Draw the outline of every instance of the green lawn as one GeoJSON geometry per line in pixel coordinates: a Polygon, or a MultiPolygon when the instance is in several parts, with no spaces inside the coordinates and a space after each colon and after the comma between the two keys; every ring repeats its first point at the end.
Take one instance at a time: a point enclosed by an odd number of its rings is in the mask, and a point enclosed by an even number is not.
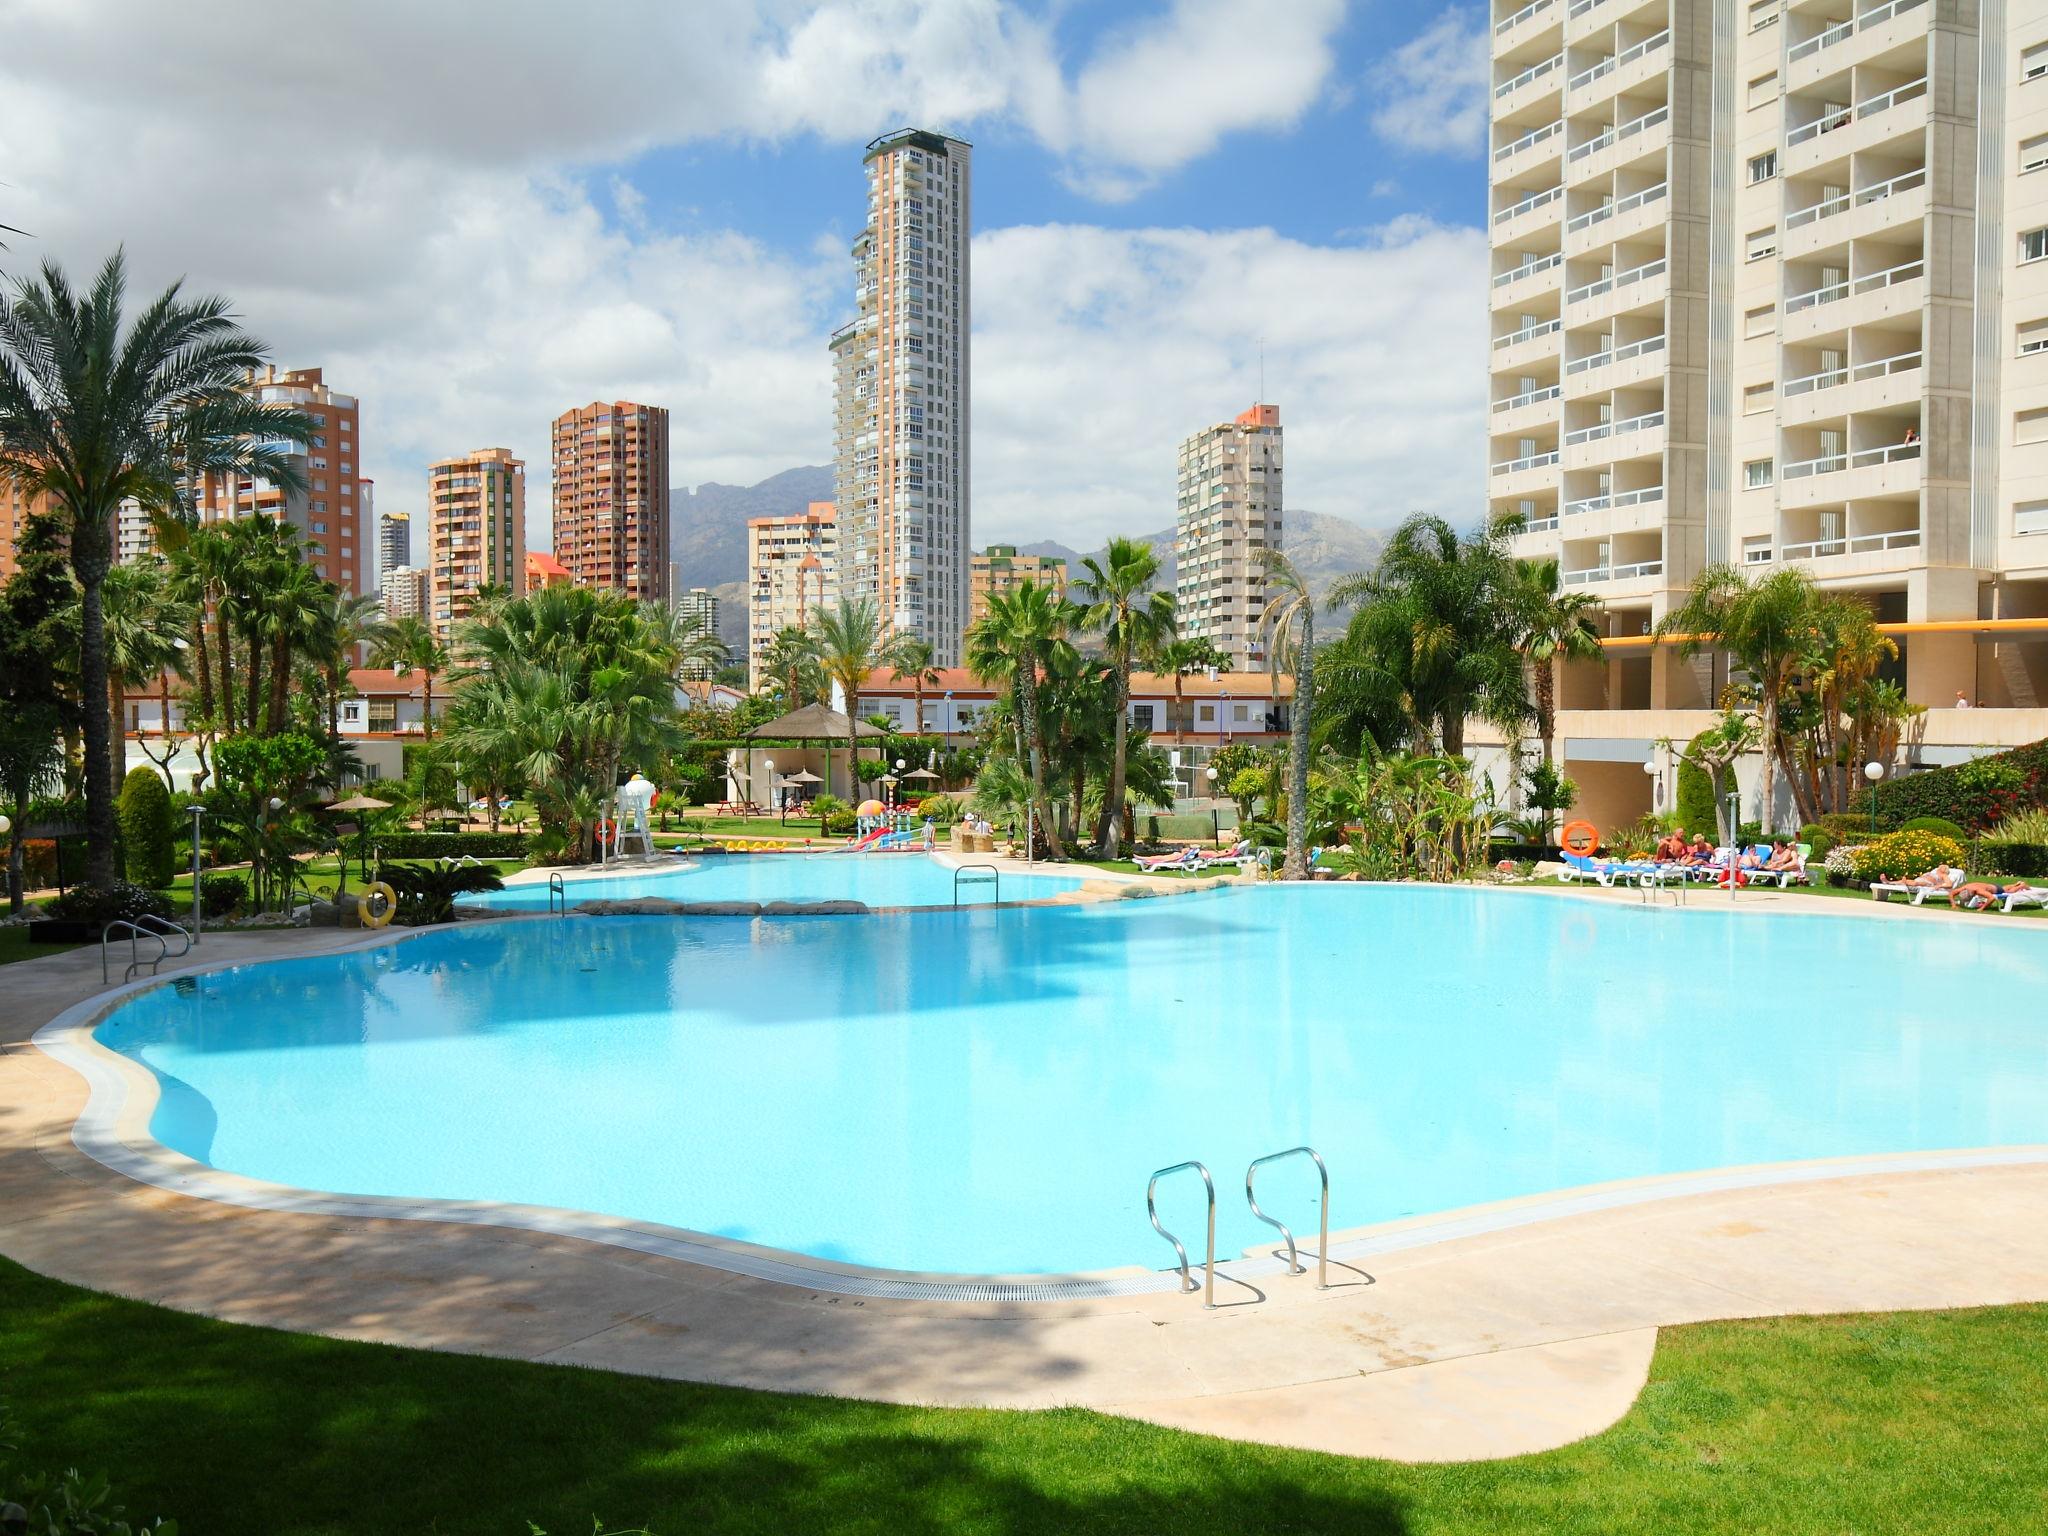
{"type": "Polygon", "coordinates": [[[19,926],[0,927],[0,965],[34,959],[46,955],[62,953],[79,946],[69,944],[32,944],[28,941],[27,930],[19,926]]]}
{"type": "Polygon", "coordinates": [[[215,1323],[56,1284],[0,1261],[0,1386],[17,1419],[18,1465],[108,1471],[129,1514],[166,1515],[207,1536],[355,1536],[367,1532],[526,1535],[528,1519],[557,1536],[642,1524],[662,1536],[704,1533],[949,1533],[1348,1533],[1423,1536],[1504,1532],[1868,1536],[1882,1532],[2003,1533],[2048,1527],[2048,1307],[1708,1325],[1664,1332],[1645,1396],[1613,1431],[1559,1452],[1508,1462],[1430,1468],[1363,1462],[1207,1440],[1075,1410],[1036,1413],[930,1410],[790,1397],[336,1341],[215,1323]]]}
{"type": "Polygon", "coordinates": [[[785,825],[779,817],[772,815],[762,817],[692,816],[672,822],[668,829],[663,829],[656,817],[654,828],[657,842],[668,836],[687,835],[767,837],[786,836],[800,838],[806,836],[817,837],[822,835],[820,818],[791,816],[785,825]]]}

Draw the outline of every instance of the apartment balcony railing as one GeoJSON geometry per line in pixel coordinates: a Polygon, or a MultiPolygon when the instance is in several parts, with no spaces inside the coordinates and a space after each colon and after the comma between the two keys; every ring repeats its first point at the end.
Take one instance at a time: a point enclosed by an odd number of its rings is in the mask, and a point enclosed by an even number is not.
{"type": "Polygon", "coordinates": [[[1519,88],[1561,68],[1564,54],[1560,52],[1530,67],[1516,76],[1496,87],[1494,94],[1496,100],[1504,99],[1519,88]]]}
{"type": "Polygon", "coordinates": [[[1790,480],[1918,458],[1921,454],[1922,444],[1917,440],[1878,448],[1828,455],[1809,460],[1786,463],[1781,468],[1781,480],[1790,480]]]}
{"type": "Polygon", "coordinates": [[[1660,335],[1571,361],[1565,365],[1564,373],[1567,377],[1591,370],[1612,362],[1619,362],[1660,350],[1666,345],[1666,338],[1660,335]]]}
{"type": "Polygon", "coordinates": [[[1919,350],[1840,369],[1827,370],[1786,381],[1781,390],[1781,396],[1789,397],[1853,382],[1882,377],[1919,368],[1924,356],[1919,350]]]}
{"type": "Polygon", "coordinates": [[[1564,260],[1560,252],[1547,256],[1495,276],[1492,286],[1499,288],[1521,279],[1536,275],[1559,265],[1564,260]]]}
{"type": "Polygon", "coordinates": [[[1555,449],[1511,460],[1494,463],[1491,467],[1492,474],[1499,476],[1519,471],[1553,466],[1559,462],[1559,453],[1555,449]]]}
{"type": "Polygon", "coordinates": [[[1561,322],[1557,320],[1550,320],[1494,339],[1493,345],[1495,349],[1501,349],[1517,343],[1534,339],[1557,332],[1561,329],[1561,322]]]}
{"type": "Polygon", "coordinates": [[[1567,221],[1566,230],[1574,233],[1662,198],[1668,192],[1668,183],[1659,183],[1629,196],[1579,215],[1567,221]]]}
{"type": "Polygon", "coordinates": [[[1925,275],[1925,261],[1917,259],[1859,278],[1845,281],[1788,298],[1784,306],[1785,314],[1790,315],[1806,309],[1826,305],[1854,295],[1865,293],[1921,278],[1925,275]]]}
{"type": "Polygon", "coordinates": [[[1827,133],[1887,110],[1899,103],[1926,95],[1928,80],[1925,76],[1856,104],[1853,108],[1833,113],[1789,131],[1786,138],[1787,148],[1809,141],[1827,133]]]}
{"type": "Polygon", "coordinates": [[[1562,197],[1564,188],[1560,185],[1537,192],[1509,207],[1497,211],[1493,217],[1493,224],[1498,227],[1523,214],[1534,210],[1562,197]]]}
{"type": "Polygon", "coordinates": [[[1787,217],[1784,225],[1788,231],[1844,211],[1924,186],[1927,174],[1924,166],[1863,188],[1837,196],[1798,210],[1787,217]]]}
{"type": "Polygon", "coordinates": [[[1610,580],[1617,581],[1662,574],[1663,562],[1659,559],[1637,563],[1563,572],[1562,581],[1565,586],[1582,586],[1610,580]]]}
{"type": "Polygon", "coordinates": [[[1664,426],[1666,413],[1660,410],[1619,421],[1601,423],[1568,433],[1564,440],[1566,446],[1573,446],[1614,436],[1664,426]]]}
{"type": "Polygon", "coordinates": [[[1493,402],[1492,412],[1496,414],[1558,398],[1561,394],[1561,386],[1552,385],[1493,402]]]}
{"type": "Polygon", "coordinates": [[[1665,497],[1662,484],[1617,494],[1603,494],[1566,503],[1563,509],[1565,515],[1570,516],[1631,507],[1659,502],[1665,497]]]}
{"type": "Polygon", "coordinates": [[[1579,90],[1603,77],[1669,43],[1670,33],[1668,28],[1569,78],[1568,89],[1579,90]]]}
{"type": "Polygon", "coordinates": [[[1494,152],[1493,160],[1497,164],[1510,158],[1521,151],[1531,148],[1563,132],[1564,124],[1562,119],[1557,119],[1524,135],[1513,142],[1501,147],[1494,152]]]}
{"type": "Polygon", "coordinates": [[[1501,36],[1553,6],[1557,0],[1531,0],[1531,2],[1495,25],[1495,36],[1501,36]]]}
{"type": "Polygon", "coordinates": [[[1927,0],[1891,0],[1887,4],[1841,22],[1806,40],[1791,47],[1787,54],[1788,62],[1796,62],[1920,5],[1927,0]]]}
{"type": "Polygon", "coordinates": [[[1667,269],[1667,261],[1662,257],[1626,271],[1566,292],[1566,304],[1581,302],[1662,275],[1667,269]]]}
{"type": "Polygon", "coordinates": [[[1783,546],[1779,557],[1785,560],[1804,560],[1848,554],[1878,552],[1896,549],[1918,547],[1922,541],[1919,528],[1885,533],[1827,539],[1783,546]]]}
{"type": "Polygon", "coordinates": [[[1521,531],[1525,533],[1536,533],[1556,530],[1559,525],[1559,516],[1554,512],[1547,515],[1525,520],[1521,531]]]}
{"type": "Polygon", "coordinates": [[[1575,163],[1603,149],[1644,132],[1668,120],[1669,106],[1660,106],[1626,124],[1611,128],[1595,138],[1569,150],[1566,157],[1568,163],[1575,163]]]}

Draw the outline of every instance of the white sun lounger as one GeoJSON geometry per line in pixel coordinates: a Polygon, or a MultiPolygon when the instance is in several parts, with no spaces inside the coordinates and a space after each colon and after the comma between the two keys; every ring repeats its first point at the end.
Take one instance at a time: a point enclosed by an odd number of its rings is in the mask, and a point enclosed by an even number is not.
{"type": "Polygon", "coordinates": [[[1888,900],[1892,894],[1910,895],[1912,906],[1920,906],[1930,897],[1952,902],[1955,891],[1968,880],[1963,871],[1951,870],[1949,885],[1945,887],[1913,884],[1906,882],[1875,882],[1870,888],[1874,897],[1881,901],[1888,900]]]}
{"type": "Polygon", "coordinates": [[[2009,914],[2023,907],[2033,907],[2048,908],[2048,887],[2031,886],[2026,890],[2009,893],[1999,898],[1999,905],[2002,911],[2009,914]]]}

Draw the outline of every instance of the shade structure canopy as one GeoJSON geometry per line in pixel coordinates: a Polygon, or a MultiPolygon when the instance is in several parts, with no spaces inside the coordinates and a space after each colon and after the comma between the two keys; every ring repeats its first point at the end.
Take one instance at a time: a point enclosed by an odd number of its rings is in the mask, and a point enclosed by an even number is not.
{"type": "Polygon", "coordinates": [[[810,784],[823,782],[821,777],[805,769],[797,773],[784,776],[782,782],[789,784],[810,784]]]}
{"type": "Polygon", "coordinates": [[[904,779],[935,780],[941,776],[925,768],[918,768],[900,776],[904,779]]]}
{"type": "Polygon", "coordinates": [[[392,803],[359,793],[329,805],[325,808],[332,811],[365,811],[391,808],[392,803]]]}
{"type": "Polygon", "coordinates": [[[748,732],[748,739],[813,740],[843,743],[851,735],[856,739],[882,739],[887,734],[863,721],[849,721],[849,717],[822,704],[811,704],[762,725],[748,732]]]}

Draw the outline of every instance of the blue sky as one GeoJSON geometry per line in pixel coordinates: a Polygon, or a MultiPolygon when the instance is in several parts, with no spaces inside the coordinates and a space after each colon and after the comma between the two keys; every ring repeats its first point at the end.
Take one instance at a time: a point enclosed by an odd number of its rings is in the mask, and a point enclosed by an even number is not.
{"type": "Polygon", "coordinates": [[[548,421],[589,399],[632,398],[671,408],[673,483],[748,482],[831,454],[828,333],[852,312],[849,243],[862,217],[861,149],[873,135],[908,124],[954,131],[975,143],[973,511],[976,541],[1057,538],[1075,545],[1170,523],[1177,442],[1251,403],[1263,347],[1268,397],[1283,409],[1292,504],[1380,525],[1416,508],[1468,516],[1482,502],[1485,435],[1484,7],[1365,0],[645,0],[576,13],[544,0],[357,0],[316,28],[280,27],[268,0],[215,0],[196,11],[95,0],[0,0],[0,220],[35,232],[0,262],[89,265],[124,244],[140,286],[175,279],[228,296],[285,367],[316,366],[363,402],[363,452],[383,509],[417,510],[433,458],[499,444],[528,459],[534,543],[545,542],[548,421]],[[253,37],[264,55],[229,91],[199,87],[253,37]]]}

